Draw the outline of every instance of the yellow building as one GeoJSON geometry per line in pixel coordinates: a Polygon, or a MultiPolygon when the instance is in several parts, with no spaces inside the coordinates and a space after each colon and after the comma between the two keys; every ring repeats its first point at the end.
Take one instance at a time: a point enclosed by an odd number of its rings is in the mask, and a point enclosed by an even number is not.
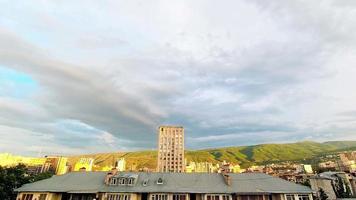
{"type": "Polygon", "coordinates": [[[68,161],[68,158],[64,157],[60,157],[58,161],[58,163],[56,171],[56,175],[62,175],[68,172],[69,170],[69,166],[67,165],[68,161]]]}
{"type": "Polygon", "coordinates": [[[94,159],[92,158],[79,158],[81,159],[77,162],[76,163],[74,167],[74,171],[92,171],[93,166],[94,162],[94,159]]]}
{"type": "Polygon", "coordinates": [[[40,166],[44,164],[46,160],[46,158],[25,157],[21,156],[15,156],[11,154],[7,153],[3,153],[1,154],[0,155],[0,166],[15,166],[21,163],[27,166],[40,166]]]}
{"type": "Polygon", "coordinates": [[[103,166],[100,171],[109,171],[113,169],[113,166],[103,166]]]}

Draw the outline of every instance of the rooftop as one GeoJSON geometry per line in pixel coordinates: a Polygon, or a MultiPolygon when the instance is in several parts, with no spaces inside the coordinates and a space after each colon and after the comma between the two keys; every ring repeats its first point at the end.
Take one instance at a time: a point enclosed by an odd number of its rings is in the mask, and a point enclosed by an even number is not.
{"type": "Polygon", "coordinates": [[[63,175],[57,176],[44,180],[33,183],[27,184],[17,189],[20,192],[56,192],[79,193],[115,192],[149,193],[158,192],[165,192],[170,193],[174,192],[181,193],[225,193],[256,194],[283,193],[310,193],[313,191],[308,187],[289,182],[282,179],[259,173],[229,174],[231,178],[231,185],[226,184],[222,175],[215,173],[167,173],[127,172],[121,172],[116,175],[119,177],[138,177],[133,186],[125,185],[119,185],[111,186],[104,183],[107,172],[73,172],[63,175]],[[162,180],[163,184],[157,184],[158,179],[162,180]]]}

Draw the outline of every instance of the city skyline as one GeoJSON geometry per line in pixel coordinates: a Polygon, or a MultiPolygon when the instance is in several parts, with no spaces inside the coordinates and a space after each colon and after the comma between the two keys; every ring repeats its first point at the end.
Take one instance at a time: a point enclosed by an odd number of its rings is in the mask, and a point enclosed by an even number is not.
{"type": "Polygon", "coordinates": [[[320,2],[300,1],[225,1],[219,2],[207,1],[162,1],[146,2],[142,1],[68,2],[35,1],[17,2],[0,2],[0,153],[7,152],[19,155],[64,155],[149,149],[157,149],[157,128],[162,124],[183,126],[185,130],[185,149],[201,149],[217,147],[304,141],[356,140],[356,93],[354,89],[356,82],[356,44],[355,1],[326,1],[320,2]]]}

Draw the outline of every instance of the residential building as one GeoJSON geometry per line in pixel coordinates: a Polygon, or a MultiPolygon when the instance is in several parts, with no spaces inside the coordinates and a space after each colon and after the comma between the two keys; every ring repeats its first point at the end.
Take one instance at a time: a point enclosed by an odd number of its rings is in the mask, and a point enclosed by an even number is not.
{"type": "Polygon", "coordinates": [[[240,165],[236,164],[228,163],[230,162],[223,161],[220,166],[218,170],[219,173],[223,172],[232,173],[241,173],[242,171],[240,167],[240,165]]]}
{"type": "Polygon", "coordinates": [[[338,167],[339,167],[341,171],[348,172],[356,172],[356,151],[352,152],[347,152],[339,154],[340,161],[339,159],[338,163],[338,167]]]}
{"type": "Polygon", "coordinates": [[[350,189],[351,195],[355,195],[356,189],[355,187],[356,185],[355,177],[354,177],[350,174],[343,172],[324,172],[308,179],[313,190],[318,191],[320,188],[324,190],[331,200],[337,199],[337,194],[335,193],[335,189],[340,185],[339,183],[340,179],[345,188],[347,187],[350,189]]]}
{"type": "Polygon", "coordinates": [[[328,197],[329,200],[336,200],[337,198],[334,190],[333,185],[332,183],[333,179],[331,179],[324,177],[314,176],[316,177],[311,177],[309,180],[310,186],[311,184],[311,189],[315,191],[319,191],[321,189],[325,192],[328,197]]]}
{"type": "Polygon", "coordinates": [[[74,167],[74,171],[92,171],[93,166],[94,162],[94,159],[92,158],[80,158],[78,162],[76,162],[74,167]]]}
{"type": "Polygon", "coordinates": [[[337,170],[337,164],[335,162],[331,161],[327,161],[325,162],[319,163],[319,168],[326,171],[333,171],[337,170]]]}
{"type": "Polygon", "coordinates": [[[1,153],[0,156],[0,166],[7,167],[15,166],[19,164],[24,164],[27,168],[26,174],[32,174],[30,175],[41,173],[41,169],[46,160],[46,158],[42,158],[28,157],[18,156],[7,153],[1,153]]]}
{"type": "Polygon", "coordinates": [[[308,187],[285,181],[279,178],[260,173],[254,173],[232,174],[226,173],[222,174],[214,173],[161,173],[139,172],[120,172],[114,170],[109,172],[73,172],[60,176],[54,176],[51,178],[25,185],[17,189],[18,194],[17,199],[21,199],[32,200],[36,199],[55,200],[126,200],[312,200],[312,195],[313,191],[308,187]]]}
{"type": "Polygon", "coordinates": [[[126,163],[125,158],[121,158],[117,160],[116,165],[117,166],[115,166],[118,171],[125,171],[126,169],[126,163]]]}
{"type": "Polygon", "coordinates": [[[160,126],[158,129],[158,155],[157,172],[185,172],[184,153],[184,128],[181,126],[160,126]]]}
{"type": "Polygon", "coordinates": [[[185,167],[185,171],[188,173],[192,173],[196,172],[201,173],[213,173],[218,171],[218,166],[213,164],[209,162],[196,162],[190,161],[188,165],[185,167]]]}
{"type": "Polygon", "coordinates": [[[41,168],[40,173],[48,172],[52,172],[57,175],[59,175],[64,174],[68,172],[68,158],[60,156],[45,156],[46,159],[44,163],[41,168]]]}
{"type": "Polygon", "coordinates": [[[297,165],[296,168],[296,173],[312,174],[314,173],[311,165],[303,164],[299,164],[301,165],[297,165]]]}
{"type": "Polygon", "coordinates": [[[60,156],[58,159],[57,166],[57,168],[55,172],[56,175],[62,175],[68,172],[69,170],[68,159],[69,158],[60,156]]]}

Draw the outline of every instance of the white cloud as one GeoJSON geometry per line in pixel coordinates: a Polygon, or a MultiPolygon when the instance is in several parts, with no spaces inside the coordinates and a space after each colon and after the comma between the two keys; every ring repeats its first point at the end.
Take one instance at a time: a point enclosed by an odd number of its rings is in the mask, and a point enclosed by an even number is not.
{"type": "MultiPolygon", "coordinates": [[[[355,72],[356,35],[350,34],[356,31],[354,6],[351,2],[342,3],[330,0],[321,2],[273,1],[227,1],[218,2],[210,1],[183,1],[169,2],[117,1],[98,4],[94,2],[30,2],[28,6],[21,4],[0,4],[0,65],[28,75],[38,83],[39,90],[22,100],[0,95],[0,126],[16,128],[16,135],[37,138],[34,133],[40,133],[52,139],[53,146],[59,145],[68,152],[73,152],[147,148],[155,147],[156,138],[155,129],[160,124],[181,124],[186,127],[187,147],[192,148],[219,145],[233,145],[271,141],[301,140],[308,138],[316,139],[323,134],[330,135],[329,139],[349,138],[355,127],[356,116],[350,114],[346,120],[339,114],[355,110],[356,94],[353,87],[356,83],[355,72]],[[83,147],[81,141],[86,142],[93,147],[83,147]],[[76,137],[78,141],[70,140],[71,136],[76,137]]],[[[9,143],[13,138],[2,129],[3,136],[9,143]]],[[[7,145],[2,151],[16,151],[7,145]]],[[[34,140],[29,140],[28,146],[36,146],[34,140]]]]}

